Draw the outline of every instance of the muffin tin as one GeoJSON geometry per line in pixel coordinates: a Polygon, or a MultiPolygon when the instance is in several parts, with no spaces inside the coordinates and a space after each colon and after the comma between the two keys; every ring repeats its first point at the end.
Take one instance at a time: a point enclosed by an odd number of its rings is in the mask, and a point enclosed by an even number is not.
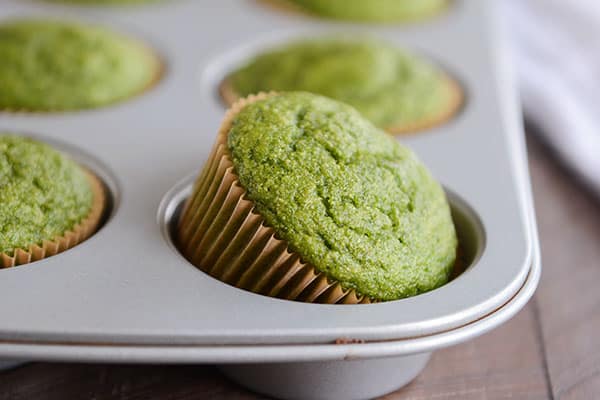
{"type": "Polygon", "coordinates": [[[0,358],[13,359],[129,362],[216,363],[232,378],[258,391],[285,398],[367,398],[386,393],[407,383],[424,367],[431,351],[475,337],[507,320],[523,306],[534,292],[540,273],[539,253],[522,132],[513,83],[489,1],[455,1],[446,13],[428,21],[405,25],[369,25],[338,23],[280,11],[255,0],[224,0],[210,5],[194,0],[174,0],[133,7],[70,6],[23,0],[6,0],[0,10],[0,20],[17,17],[68,18],[102,24],[146,40],[166,60],[164,79],[145,94],[114,106],[80,112],[48,114],[0,113],[0,130],[30,135],[50,143],[71,155],[102,177],[112,197],[112,210],[103,228],[84,243],[64,253],[24,266],[0,271],[0,358]],[[241,62],[267,46],[293,38],[330,33],[367,33],[431,56],[462,82],[468,98],[462,112],[446,124],[399,140],[412,147],[448,191],[456,220],[473,261],[466,271],[445,286],[422,295],[393,302],[349,306],[309,304],[269,298],[231,287],[204,274],[182,258],[171,240],[172,223],[212,145],[225,108],[218,94],[219,81],[241,62]]]}

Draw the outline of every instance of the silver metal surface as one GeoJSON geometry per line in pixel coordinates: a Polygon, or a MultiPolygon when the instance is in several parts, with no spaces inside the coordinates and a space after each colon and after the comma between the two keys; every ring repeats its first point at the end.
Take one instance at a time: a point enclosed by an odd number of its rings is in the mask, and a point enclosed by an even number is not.
{"type": "Polygon", "coordinates": [[[430,357],[430,352],[393,358],[384,358],[366,361],[355,360],[322,362],[260,364],[238,364],[222,366],[221,371],[232,380],[257,392],[280,398],[295,400],[336,400],[340,399],[355,400],[364,400],[384,395],[405,385],[415,378],[424,368],[430,357]]]}
{"type": "Polygon", "coordinates": [[[540,278],[541,268],[539,256],[539,246],[535,246],[532,269],[524,286],[505,306],[486,317],[463,327],[432,336],[398,341],[347,345],[241,346],[107,346],[15,344],[0,345],[0,353],[28,356],[38,359],[55,360],[126,362],[174,362],[181,363],[216,362],[225,364],[219,368],[231,379],[255,391],[284,399],[368,399],[388,393],[403,386],[412,380],[425,366],[432,350],[465,341],[484,333],[509,319],[523,307],[533,294],[540,278]]]}
{"type": "MultiPolygon", "coordinates": [[[[389,342],[343,345],[242,346],[94,346],[57,344],[15,343],[0,344],[0,354],[39,360],[175,363],[192,363],[209,362],[226,364],[220,369],[232,379],[253,390],[286,399],[351,398],[370,398],[384,394],[403,386],[415,377],[425,366],[432,350],[463,342],[488,331],[505,322],[520,310],[532,296],[540,279],[541,270],[539,246],[535,245],[533,263],[525,285],[505,306],[486,317],[466,326],[433,336],[389,342]]],[[[12,361],[0,363],[0,369],[13,367],[20,362],[12,361]]],[[[537,232],[531,219],[533,240],[537,243],[537,232]]]]}
{"type": "Polygon", "coordinates": [[[393,341],[371,342],[360,344],[268,345],[159,345],[109,345],[49,343],[37,342],[0,342],[0,354],[4,357],[13,359],[57,361],[90,361],[141,363],[207,363],[228,364],[251,363],[281,363],[293,361],[302,362],[351,360],[362,359],[366,360],[384,357],[397,357],[427,352],[458,344],[483,334],[512,318],[529,300],[535,291],[541,274],[541,268],[538,245],[536,246],[533,263],[526,282],[519,292],[504,306],[485,317],[461,327],[437,334],[393,341]]]}
{"type": "Polygon", "coordinates": [[[447,14],[422,24],[402,26],[354,26],[280,12],[254,1],[231,0],[209,3],[193,0],[177,0],[140,7],[122,8],[80,7],[13,0],[3,1],[0,18],[32,16],[69,18],[103,24],[144,39],[159,51],[167,64],[166,76],[153,90],[122,104],[90,111],[56,114],[0,114],[0,129],[31,133],[48,140],[66,143],[96,158],[114,179],[119,201],[108,224],[90,240],[63,254],[23,267],[0,271],[0,290],[4,299],[0,304],[0,338],[6,341],[155,345],[226,345],[323,344],[342,336],[374,341],[392,340],[447,331],[475,321],[504,305],[521,288],[532,262],[533,241],[526,229],[531,213],[522,145],[522,134],[510,105],[515,103],[514,87],[503,69],[502,54],[496,50],[498,38],[487,1],[457,1],[447,14]],[[216,86],[229,69],[260,48],[309,33],[366,32],[429,55],[454,73],[464,85],[469,99],[462,113],[443,126],[401,140],[413,148],[444,185],[467,202],[484,225],[486,246],[478,262],[458,278],[439,289],[408,299],[373,305],[343,306],[306,304],[273,299],[242,291],[210,278],[180,257],[163,237],[157,217],[160,202],[177,181],[202,167],[225,109],[216,96],[216,86]]]}
{"type": "Polygon", "coordinates": [[[113,194],[114,208],[108,224],[88,241],[67,252],[27,266],[0,271],[0,357],[11,361],[0,363],[0,369],[14,365],[19,360],[37,360],[178,363],[218,363],[227,375],[253,390],[283,398],[368,398],[386,393],[407,383],[423,369],[431,351],[474,338],[505,322],[523,307],[535,291],[541,271],[538,243],[521,124],[512,78],[488,1],[458,0],[447,14],[420,24],[375,26],[334,23],[278,11],[253,0],[223,0],[219,2],[176,0],[139,7],[80,7],[21,0],[4,0],[0,9],[0,20],[26,16],[67,18],[103,24],[144,39],[160,53],[167,65],[166,77],[151,91],[121,104],[97,110],[56,114],[0,114],[0,129],[31,135],[50,142],[100,174],[113,194]],[[217,85],[227,73],[259,50],[299,37],[332,34],[357,34],[365,32],[421,52],[447,68],[465,87],[468,102],[461,113],[450,122],[425,133],[400,139],[414,149],[448,190],[455,213],[471,226],[482,254],[468,270],[446,286],[418,297],[382,304],[351,306],[313,305],[273,299],[241,291],[210,278],[183,259],[169,241],[168,222],[208,153],[225,108],[217,96],[217,85]],[[339,337],[367,340],[365,344],[331,345],[339,337]]]}
{"type": "Polygon", "coordinates": [[[0,114],[0,129],[30,134],[54,144],[99,173],[113,193],[115,207],[108,223],[93,238],[63,254],[26,266],[0,271],[0,356],[7,359],[81,361],[181,363],[219,363],[228,376],[257,391],[285,398],[367,398],[388,392],[410,381],[425,365],[431,351],[474,338],[503,323],[521,309],[535,291],[540,275],[539,249],[522,134],[514,87],[488,1],[458,0],[447,14],[422,24],[374,26],[333,23],[271,9],[255,1],[231,0],[210,3],[193,0],[176,0],[142,7],[120,8],[83,7],[5,0],[0,9],[0,19],[29,16],[70,18],[104,24],[144,39],[158,50],[168,66],[165,77],[153,90],[129,101],[99,110],[56,114],[0,114]],[[225,107],[216,96],[218,83],[227,73],[257,51],[294,38],[335,33],[354,34],[365,32],[429,55],[461,80],[469,97],[463,111],[445,125],[402,140],[414,149],[448,190],[454,209],[472,224],[482,254],[466,272],[440,289],[413,298],[380,304],[348,306],[306,304],[273,299],[242,291],[210,278],[183,259],[168,240],[168,222],[194,176],[207,156],[225,107]],[[367,340],[367,344],[331,345],[339,336],[367,340]]]}

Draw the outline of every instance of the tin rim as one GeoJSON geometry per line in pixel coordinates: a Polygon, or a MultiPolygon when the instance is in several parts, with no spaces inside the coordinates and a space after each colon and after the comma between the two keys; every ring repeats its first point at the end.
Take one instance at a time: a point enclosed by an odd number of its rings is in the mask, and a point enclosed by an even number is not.
{"type": "Polygon", "coordinates": [[[233,363],[245,363],[319,361],[375,358],[407,355],[428,352],[464,342],[485,333],[507,321],[523,308],[537,288],[541,274],[539,246],[536,246],[534,258],[526,281],[517,294],[499,309],[469,324],[447,331],[435,334],[399,340],[372,342],[361,344],[342,344],[271,345],[221,346],[160,346],[128,345],[84,344],[9,342],[0,342],[0,356],[6,359],[15,360],[24,359],[74,361],[98,361],[140,363],[156,362],[167,363],[194,363],[207,362],[224,364],[233,363]]]}

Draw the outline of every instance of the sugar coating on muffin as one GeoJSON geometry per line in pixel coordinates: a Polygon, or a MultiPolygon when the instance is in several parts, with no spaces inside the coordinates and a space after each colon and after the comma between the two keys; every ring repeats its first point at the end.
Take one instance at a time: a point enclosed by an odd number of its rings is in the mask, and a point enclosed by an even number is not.
{"type": "Polygon", "coordinates": [[[227,144],[239,180],[265,220],[289,246],[317,269],[347,288],[379,300],[393,300],[429,291],[446,283],[456,257],[457,239],[449,207],[443,190],[412,152],[376,128],[351,107],[326,98],[307,93],[286,93],[246,105],[233,120],[227,144]]]}
{"type": "Polygon", "coordinates": [[[27,250],[30,245],[40,245],[45,240],[53,240],[56,236],[60,236],[82,221],[92,210],[93,194],[89,180],[84,171],[72,160],[45,144],[31,139],[0,132],[0,253],[11,254],[18,248],[27,250]]]}
{"type": "Polygon", "coordinates": [[[231,74],[225,82],[223,93],[232,92],[241,97],[262,91],[308,91],[336,99],[352,105],[379,127],[392,131],[415,130],[442,122],[458,110],[462,96],[459,87],[440,68],[414,55],[401,50],[387,43],[371,39],[320,38],[294,42],[258,55],[246,65],[231,74]]]}
{"type": "Polygon", "coordinates": [[[0,24],[0,97],[0,109],[22,111],[55,111],[91,108],[115,102],[137,94],[152,85],[160,74],[161,65],[156,55],[142,44],[123,35],[101,28],[68,22],[37,20],[17,20],[0,24]]]}
{"type": "Polygon", "coordinates": [[[448,0],[331,0],[289,0],[294,3],[315,14],[336,19],[359,21],[384,22],[416,20],[428,17],[438,12],[447,6],[448,0]]]}

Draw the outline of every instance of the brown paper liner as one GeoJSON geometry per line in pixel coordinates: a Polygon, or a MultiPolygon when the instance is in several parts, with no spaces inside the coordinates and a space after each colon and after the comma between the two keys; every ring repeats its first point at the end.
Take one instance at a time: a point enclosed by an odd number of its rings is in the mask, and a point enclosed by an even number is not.
{"type": "Polygon", "coordinates": [[[52,114],[64,114],[73,113],[97,109],[111,106],[128,100],[135,97],[140,96],[153,88],[163,77],[166,68],[163,60],[148,45],[131,38],[129,40],[135,40],[144,51],[153,65],[153,77],[145,86],[124,97],[118,98],[103,104],[92,106],[88,106],[81,108],[62,109],[64,108],[49,109],[10,108],[4,108],[0,107],[0,114],[4,113],[11,114],[43,115],[52,114]]]}
{"type": "MultiPolygon", "coordinates": [[[[451,119],[461,108],[464,100],[464,95],[461,87],[453,78],[447,77],[444,80],[444,88],[448,93],[448,104],[441,112],[424,119],[410,123],[387,127],[383,129],[392,134],[408,134],[417,133],[424,130],[429,129],[442,124],[451,119]]],[[[235,91],[228,77],[223,80],[219,86],[219,92],[224,101],[229,106],[231,106],[242,97],[235,91]]]]}
{"type": "Polygon", "coordinates": [[[96,176],[91,173],[86,171],[90,184],[93,195],[93,202],[88,216],[70,230],[52,240],[45,240],[40,244],[31,244],[28,249],[16,249],[12,255],[4,253],[0,253],[0,268],[5,268],[17,266],[40,260],[55,255],[75,246],[90,237],[96,230],[101,220],[106,203],[106,195],[104,187],[100,180],[96,176]]]}
{"type": "Polygon", "coordinates": [[[240,183],[227,149],[226,140],[234,117],[248,104],[275,95],[262,93],[236,102],[226,114],[210,156],[195,183],[193,192],[184,207],[177,230],[179,248],[188,260],[203,271],[224,282],[242,289],[269,296],[292,300],[317,303],[345,304],[369,303],[375,301],[350,289],[345,289],[339,282],[332,280],[309,264],[304,262],[299,254],[289,249],[288,243],[278,238],[273,228],[266,225],[264,218],[256,211],[254,203],[246,197],[246,192],[240,183]]]}

